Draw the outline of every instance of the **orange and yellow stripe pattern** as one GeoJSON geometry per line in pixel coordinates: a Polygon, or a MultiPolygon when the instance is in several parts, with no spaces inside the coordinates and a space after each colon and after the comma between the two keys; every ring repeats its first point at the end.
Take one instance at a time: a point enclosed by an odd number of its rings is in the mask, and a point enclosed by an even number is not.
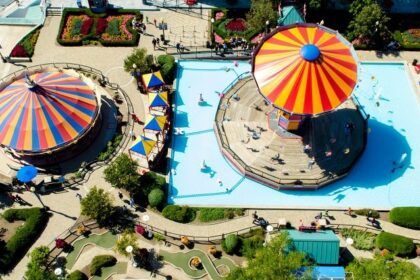
{"type": "Polygon", "coordinates": [[[95,93],[89,86],[79,79],[60,72],[44,72],[32,74],[29,78],[37,84],[34,88],[27,87],[25,77],[15,81],[0,91],[0,144],[18,151],[35,152],[43,152],[71,142],[90,127],[93,120],[98,112],[98,104],[95,93]]]}
{"type": "Polygon", "coordinates": [[[253,65],[253,75],[260,91],[273,105],[290,113],[299,114],[319,114],[334,109],[350,97],[357,82],[357,58],[351,44],[334,31],[319,25],[311,24],[297,24],[279,28],[262,42],[254,54],[253,65]],[[320,57],[313,61],[305,60],[301,55],[300,51],[302,47],[309,44],[315,45],[320,50],[320,57]]]}

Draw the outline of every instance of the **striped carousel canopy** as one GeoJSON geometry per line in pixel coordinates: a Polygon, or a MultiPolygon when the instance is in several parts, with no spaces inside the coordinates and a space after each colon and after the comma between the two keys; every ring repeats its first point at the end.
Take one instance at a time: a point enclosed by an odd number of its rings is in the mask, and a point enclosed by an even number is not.
{"type": "Polygon", "coordinates": [[[70,143],[89,128],[98,111],[98,103],[94,91],[81,80],[61,72],[44,72],[31,75],[25,74],[25,77],[15,81],[0,91],[0,144],[18,151],[33,152],[42,152],[70,143]]]}
{"type": "Polygon", "coordinates": [[[317,114],[332,110],[349,98],[357,82],[357,57],[350,43],[335,31],[320,25],[312,24],[294,24],[279,28],[268,36],[264,40],[259,46],[254,56],[253,65],[253,75],[260,91],[273,105],[290,113],[299,114],[317,114]]]}

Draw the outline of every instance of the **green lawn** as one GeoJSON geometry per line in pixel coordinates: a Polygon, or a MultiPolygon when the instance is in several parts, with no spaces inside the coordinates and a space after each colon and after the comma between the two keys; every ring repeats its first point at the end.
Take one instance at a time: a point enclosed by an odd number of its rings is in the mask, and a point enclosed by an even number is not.
{"type": "MultiPolygon", "coordinates": [[[[160,255],[165,259],[163,260],[172,264],[177,267],[181,268],[187,275],[193,278],[200,278],[208,273],[213,280],[224,279],[218,273],[207,255],[203,251],[199,250],[194,250],[186,252],[172,253],[160,250],[160,255]],[[204,269],[202,270],[192,270],[189,266],[189,260],[194,257],[198,257],[201,259],[204,269]]],[[[237,267],[230,259],[226,258],[221,258],[214,261],[216,266],[222,265],[226,265],[231,271],[237,267]]]]}
{"type": "Polygon", "coordinates": [[[125,274],[127,271],[127,262],[119,262],[114,265],[115,266],[101,268],[103,269],[102,270],[101,276],[94,276],[89,280],[101,280],[109,278],[111,275],[118,274],[125,274]]]}
{"type": "Polygon", "coordinates": [[[72,244],[73,246],[73,251],[72,251],[68,254],[66,258],[67,260],[66,267],[67,269],[71,269],[75,263],[78,257],[80,252],[85,245],[89,244],[93,244],[107,249],[111,249],[115,244],[117,239],[117,236],[108,231],[108,232],[105,233],[100,235],[92,234],[87,238],[85,238],[78,240],[72,244]]]}

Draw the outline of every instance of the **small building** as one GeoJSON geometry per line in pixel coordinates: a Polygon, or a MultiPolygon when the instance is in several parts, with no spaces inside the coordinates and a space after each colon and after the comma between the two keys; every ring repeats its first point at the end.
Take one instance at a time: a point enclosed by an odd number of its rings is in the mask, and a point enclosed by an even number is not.
{"type": "Polygon", "coordinates": [[[281,16],[278,19],[278,26],[284,26],[292,24],[301,23],[305,23],[305,21],[300,12],[293,6],[286,6],[282,8],[281,16]]]}
{"type": "Polygon", "coordinates": [[[335,232],[329,230],[312,232],[303,232],[295,230],[289,230],[288,232],[293,244],[294,248],[299,251],[306,253],[318,264],[325,265],[334,265],[338,264],[339,258],[339,251],[340,245],[339,238],[333,233],[335,232]]]}

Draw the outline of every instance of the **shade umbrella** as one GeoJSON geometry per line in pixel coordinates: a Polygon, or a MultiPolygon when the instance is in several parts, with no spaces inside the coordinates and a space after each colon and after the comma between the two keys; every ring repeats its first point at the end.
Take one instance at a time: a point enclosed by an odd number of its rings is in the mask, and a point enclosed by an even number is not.
{"type": "Polygon", "coordinates": [[[134,152],[143,156],[147,157],[153,149],[156,143],[156,141],[148,138],[144,136],[139,136],[135,141],[129,150],[132,152],[134,152]]]}
{"type": "Polygon", "coordinates": [[[145,123],[144,129],[156,131],[160,131],[159,132],[163,130],[167,120],[167,118],[166,116],[162,116],[148,115],[146,121],[146,125],[145,123]]]}
{"type": "Polygon", "coordinates": [[[28,166],[24,166],[18,170],[17,175],[18,176],[16,176],[19,181],[23,183],[27,183],[33,180],[37,175],[38,171],[36,168],[36,167],[30,165],[28,166]]]}
{"type": "Polygon", "coordinates": [[[161,74],[160,71],[142,75],[142,77],[144,84],[146,88],[151,88],[161,86],[165,84],[161,74]]]}
{"type": "Polygon", "coordinates": [[[149,107],[166,107],[169,105],[168,102],[168,94],[165,90],[165,92],[161,92],[157,93],[151,92],[148,94],[149,103],[149,107]]]}
{"type": "Polygon", "coordinates": [[[17,151],[36,153],[43,152],[65,145],[72,142],[89,129],[98,113],[98,103],[94,91],[80,79],[61,72],[43,72],[30,75],[28,74],[10,84],[0,91],[0,144],[17,151]]]}
{"type": "Polygon", "coordinates": [[[332,110],[336,108],[350,97],[357,82],[357,56],[351,44],[338,33],[326,27],[315,24],[296,24],[279,27],[263,40],[255,53],[253,61],[253,74],[258,87],[261,94],[275,106],[291,114],[309,115],[318,114],[332,110]]]}

